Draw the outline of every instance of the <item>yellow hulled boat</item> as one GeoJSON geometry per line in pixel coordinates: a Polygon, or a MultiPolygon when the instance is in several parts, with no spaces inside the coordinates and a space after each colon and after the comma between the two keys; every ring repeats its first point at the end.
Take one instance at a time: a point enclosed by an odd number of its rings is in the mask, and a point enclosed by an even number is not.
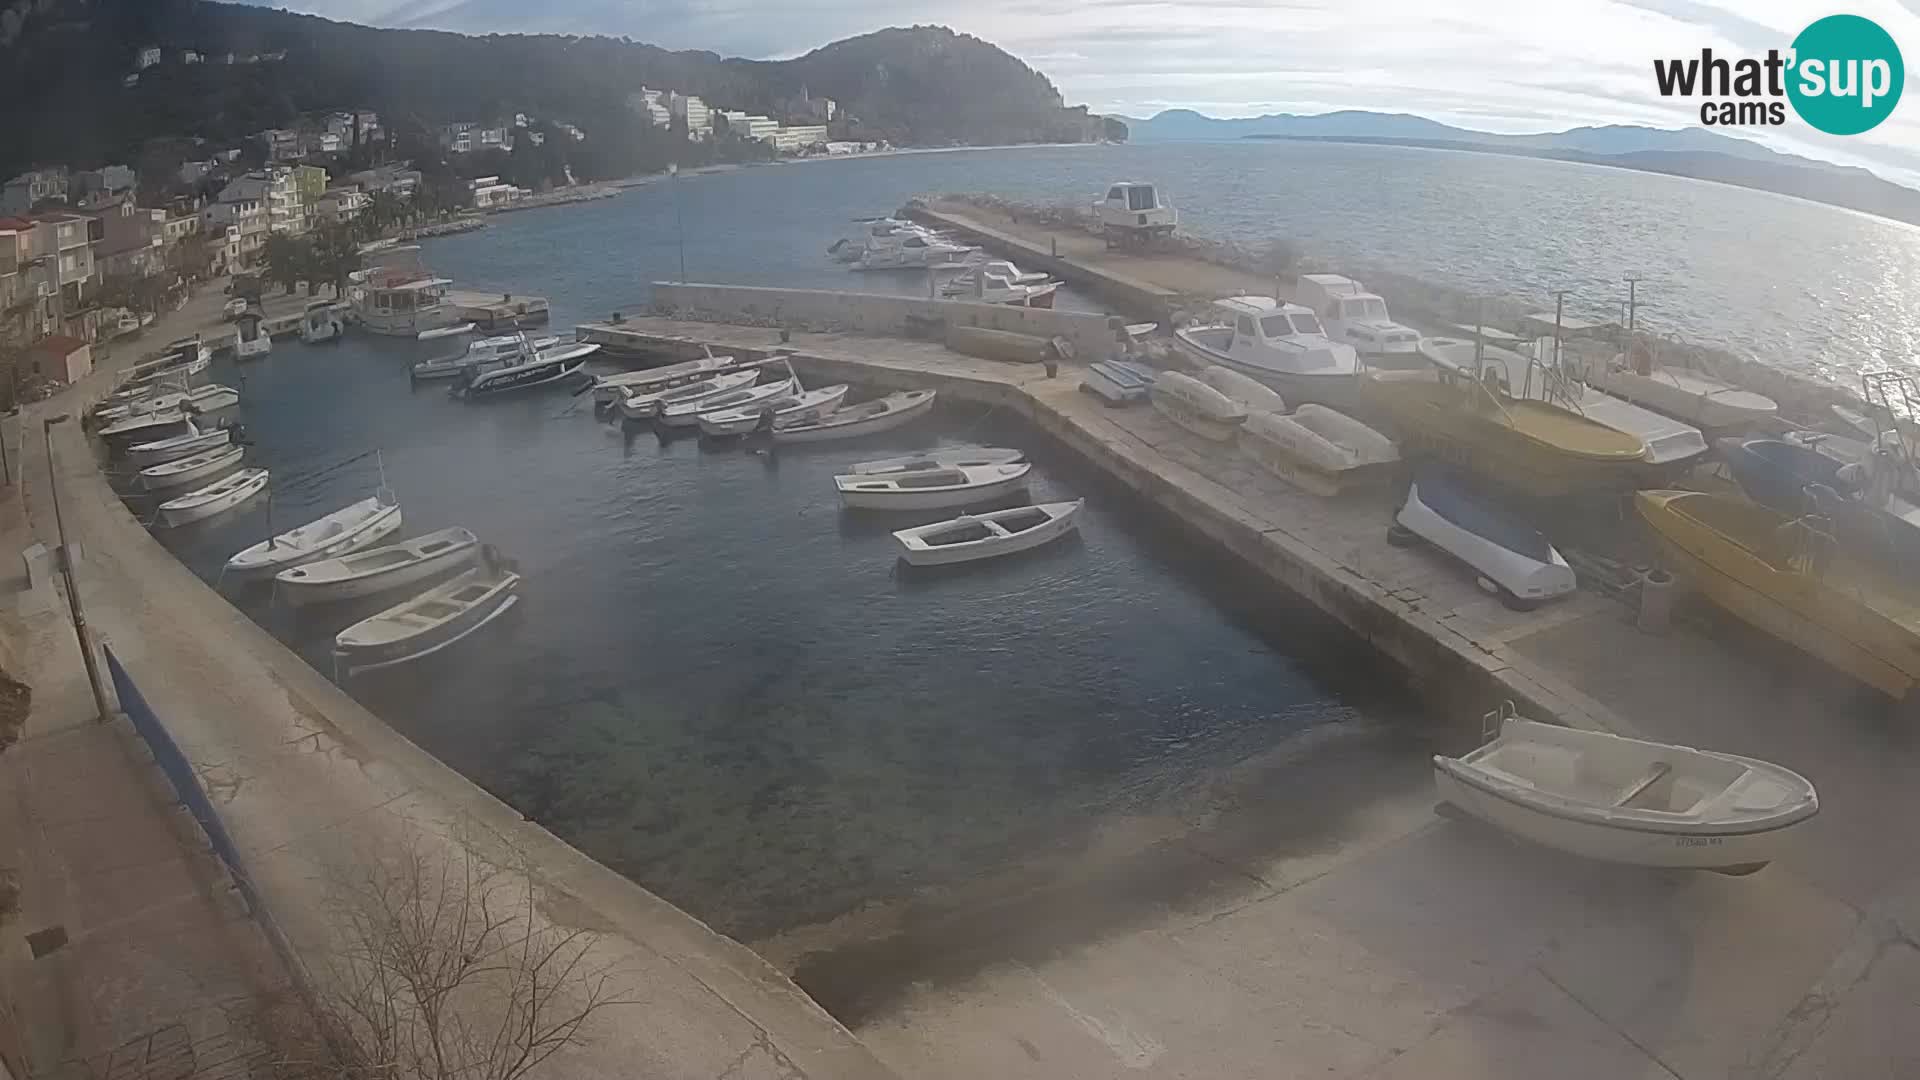
{"type": "Polygon", "coordinates": [[[1641,491],[1636,498],[1637,510],[1659,539],[1675,571],[1717,605],[1746,622],[1821,659],[1897,700],[1908,696],[1920,678],[1920,588],[1874,563],[1838,551],[1829,536],[1805,520],[1729,496],[1687,491],[1641,491]]]}
{"type": "Polygon", "coordinates": [[[1402,444],[1439,456],[1521,494],[1548,497],[1598,490],[1629,490],[1641,474],[1647,447],[1643,440],[1547,402],[1509,397],[1465,375],[1430,368],[1422,371],[1382,370],[1367,372],[1361,388],[1366,401],[1400,433],[1402,444]]]}

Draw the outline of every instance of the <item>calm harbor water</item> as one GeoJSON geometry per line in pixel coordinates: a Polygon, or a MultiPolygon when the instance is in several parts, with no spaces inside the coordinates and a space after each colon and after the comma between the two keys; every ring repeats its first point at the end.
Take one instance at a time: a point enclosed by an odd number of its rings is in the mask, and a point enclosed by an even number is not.
{"type": "MultiPolygon", "coordinates": [[[[471,405],[408,383],[405,364],[448,348],[356,334],[331,349],[282,340],[268,360],[214,374],[242,388],[253,462],[275,470],[275,499],[161,538],[209,581],[236,549],[373,492],[381,474],[373,459],[337,464],[376,447],[412,534],[464,524],[521,562],[527,597],[511,619],[433,660],[354,680],[349,689],[400,730],[561,836],[724,930],[751,939],[817,924],[869,904],[940,891],[1037,853],[1073,848],[1103,821],[1184,804],[1233,765],[1329,730],[1351,733],[1418,767],[1418,708],[1356,641],[1281,596],[1254,589],[1215,552],[1177,531],[1009,416],[956,407],[882,441],[762,454],[605,423],[563,388],[471,405]],[[829,478],[846,463],[943,441],[1022,446],[1039,462],[1034,499],[1089,498],[1080,537],[1019,559],[933,576],[896,573],[890,529],[946,515],[875,518],[839,511],[829,478]]],[[[1920,252],[1913,230],[1770,196],[1615,170],[1387,148],[1220,144],[966,152],[748,169],[681,180],[647,186],[606,202],[506,215],[481,232],[431,242],[430,263],[461,286],[549,295],[560,334],[578,320],[641,307],[651,280],[691,280],[921,291],[914,275],[848,275],[822,255],[852,217],[886,212],[914,193],[970,189],[1052,200],[1127,174],[1166,182],[1196,230],[1251,239],[1271,234],[1504,294],[1586,283],[1598,298],[1626,271],[1651,278],[1656,315],[1699,337],[1779,346],[1779,363],[1859,364],[1912,333],[1900,290],[1920,252]],[[1751,268],[1790,265],[1795,280],[1751,268]]],[[[273,604],[269,589],[221,584],[236,603],[325,671],[331,634],[384,603],[295,614],[273,604]]]]}

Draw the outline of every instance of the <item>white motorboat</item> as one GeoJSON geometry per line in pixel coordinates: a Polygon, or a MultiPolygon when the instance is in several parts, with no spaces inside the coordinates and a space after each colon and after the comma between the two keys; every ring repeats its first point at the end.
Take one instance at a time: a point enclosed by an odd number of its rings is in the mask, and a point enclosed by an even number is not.
{"type": "Polygon", "coordinates": [[[896,473],[1008,464],[1024,461],[1024,452],[1016,449],[988,447],[961,447],[934,450],[858,463],[851,467],[851,473],[857,475],[880,475],[896,473]]]}
{"type": "Polygon", "coordinates": [[[936,391],[919,390],[894,393],[852,406],[844,406],[814,419],[792,422],[777,422],[771,435],[775,443],[800,443],[854,438],[893,430],[929,412],[935,403],[936,391]]]}
{"type": "Polygon", "coordinates": [[[1414,355],[1421,335],[1411,328],[1393,321],[1384,298],[1365,289],[1360,282],[1338,274],[1301,274],[1295,281],[1294,300],[1317,314],[1329,338],[1352,346],[1364,357],[1379,357],[1392,361],[1414,355]]]}
{"type": "Polygon", "coordinates": [[[143,468],[139,474],[143,488],[150,492],[163,490],[205,480],[238,466],[244,454],[243,446],[223,445],[189,456],[179,458],[143,468]]]}
{"type": "Polygon", "coordinates": [[[461,323],[420,331],[416,336],[416,340],[427,341],[459,336],[472,333],[478,328],[474,322],[463,322],[461,323]]]}
{"type": "Polygon", "coordinates": [[[1359,363],[1354,347],[1329,340],[1313,312],[1297,304],[1281,304],[1266,297],[1242,296],[1214,301],[1209,323],[1178,328],[1174,333],[1176,346],[1199,365],[1220,365],[1249,376],[1279,392],[1289,403],[1313,402],[1337,408],[1353,408],[1359,396],[1359,363]]]}
{"type": "Polygon", "coordinates": [[[1018,463],[907,471],[893,473],[840,475],[833,478],[844,507],[858,509],[895,510],[917,510],[967,506],[993,500],[1023,491],[1028,483],[1031,463],[1018,463]]]}
{"type": "Polygon", "coordinates": [[[1257,464],[1282,479],[1317,495],[1332,496],[1358,487],[1386,482],[1399,455],[1393,441],[1357,420],[1322,406],[1306,403],[1290,416],[1265,411],[1251,412],[1237,435],[1237,447],[1257,464]]]}
{"type": "Polygon", "coordinates": [[[434,276],[425,266],[417,246],[407,245],[386,249],[370,256],[374,264],[355,274],[360,282],[352,298],[352,311],[358,325],[375,334],[418,338],[424,333],[448,328],[458,324],[457,309],[446,300],[451,280],[434,276]]]}
{"type": "Polygon", "coordinates": [[[384,493],[360,500],[315,520],[259,542],[235,554],[226,562],[226,572],[236,574],[275,572],[304,563],[362,549],[397,531],[403,524],[401,510],[390,494],[384,493]]]}
{"type": "Polygon", "coordinates": [[[205,431],[188,419],[184,434],[128,446],[127,457],[132,464],[142,468],[193,455],[228,445],[232,438],[233,430],[224,426],[205,431]]]}
{"type": "Polygon", "coordinates": [[[264,325],[265,314],[256,308],[250,308],[236,320],[236,335],[234,341],[235,358],[239,361],[255,359],[270,354],[272,346],[271,337],[264,325]]]}
{"type": "Polygon", "coordinates": [[[919,237],[934,243],[949,243],[949,238],[934,230],[913,221],[889,217],[856,220],[860,227],[855,232],[838,240],[827,249],[827,254],[840,263],[856,263],[868,247],[895,243],[908,237],[919,237]]]}
{"type": "Polygon", "coordinates": [[[833,412],[845,397],[849,388],[842,384],[810,390],[798,390],[796,383],[796,392],[750,406],[699,414],[698,423],[703,434],[710,437],[722,437],[751,433],[764,421],[772,429],[783,422],[800,423],[815,421],[833,412]]]}
{"type": "Polygon", "coordinates": [[[1008,555],[1038,547],[1075,529],[1084,499],[1004,509],[975,515],[968,514],[946,521],[893,532],[907,562],[914,566],[946,565],[1008,555]]]}
{"type": "Polygon", "coordinates": [[[1156,377],[1149,394],[1155,409],[1180,426],[1204,438],[1215,441],[1231,441],[1247,415],[1246,410],[1209,385],[1181,372],[1163,372],[1156,377]]]}
{"type": "Polygon", "coordinates": [[[1635,345],[1632,356],[1617,354],[1604,363],[1588,363],[1583,374],[1587,385],[1707,430],[1743,429],[1767,423],[1777,415],[1778,405],[1766,395],[1738,388],[1700,372],[1684,368],[1658,365],[1645,345],[1635,345]]]}
{"type": "Polygon", "coordinates": [[[989,260],[972,267],[949,281],[943,288],[943,294],[949,298],[975,302],[1046,309],[1052,308],[1060,282],[1051,280],[1044,274],[1022,274],[1012,263],[1005,260],[989,260]]]}
{"type": "Polygon", "coordinates": [[[1542,401],[1579,414],[1599,424],[1641,439],[1646,446],[1644,458],[1649,464],[1659,466],[1689,461],[1706,453],[1709,445],[1699,428],[1593,388],[1579,380],[1579,365],[1555,360],[1555,339],[1541,337],[1514,350],[1458,338],[1430,337],[1420,340],[1419,353],[1434,364],[1463,375],[1487,379],[1499,384],[1510,397],[1542,401]]]}
{"type": "Polygon", "coordinates": [[[1155,369],[1143,363],[1129,360],[1107,360],[1091,362],[1081,384],[1081,389],[1098,397],[1111,406],[1124,405],[1146,399],[1158,374],[1155,369]]]}
{"type": "Polygon", "coordinates": [[[391,666],[431,656],[472,635],[511,609],[518,599],[521,576],[483,551],[482,564],[414,597],[346,628],[334,638],[335,663],[347,675],[391,666]]]}
{"type": "Polygon", "coordinates": [[[575,374],[599,348],[597,344],[575,342],[537,351],[507,360],[498,360],[470,369],[466,380],[460,388],[461,393],[470,397],[530,388],[554,382],[575,374]]]}
{"type": "MultiPolygon", "coordinates": [[[[1424,540],[1476,571],[1483,588],[1496,594],[1505,606],[1515,610],[1528,610],[1547,600],[1574,592],[1576,577],[1564,559],[1541,532],[1498,507],[1447,468],[1427,464],[1419,469],[1395,522],[1414,537],[1424,540]]],[[[1406,542],[1391,531],[1388,538],[1403,546],[1406,542]]]]}
{"type": "Polygon", "coordinates": [[[300,327],[301,340],[306,344],[337,343],[343,332],[343,325],[334,301],[315,301],[309,303],[304,310],[300,327]]]}
{"type": "Polygon", "coordinates": [[[158,509],[158,520],[168,526],[177,526],[206,519],[237,507],[266,488],[270,475],[266,469],[247,468],[230,474],[208,485],[162,503],[158,509]]]}
{"type": "Polygon", "coordinates": [[[530,340],[522,333],[484,338],[469,343],[463,351],[417,363],[411,366],[410,374],[415,381],[457,377],[478,366],[491,363],[511,363],[519,360],[529,352],[550,348],[560,343],[556,336],[530,340]]]}
{"type": "Polygon", "coordinates": [[[759,378],[760,370],[753,370],[718,374],[665,388],[629,392],[619,400],[618,410],[625,419],[642,420],[654,418],[664,408],[676,405],[691,404],[710,399],[734,390],[752,386],[759,378]]]}
{"type": "Polygon", "coordinates": [[[736,359],[730,355],[709,355],[691,360],[665,366],[596,377],[594,385],[594,401],[597,406],[611,406],[636,395],[645,395],[715,376],[736,365],[736,359]]]}
{"type": "Polygon", "coordinates": [[[186,387],[194,377],[206,371],[211,362],[201,358],[184,359],[178,356],[168,356],[133,367],[118,383],[118,388],[103,399],[107,404],[116,404],[136,399],[149,393],[155,384],[166,383],[186,387]]]}
{"type": "Polygon", "coordinates": [[[1280,414],[1287,412],[1288,406],[1282,396],[1260,382],[1240,373],[1218,365],[1209,365],[1198,374],[1199,380],[1209,385],[1250,414],[1259,411],[1280,414]]]}
{"type": "Polygon", "coordinates": [[[1708,870],[1731,875],[1752,874],[1780,855],[1788,831],[1818,813],[1818,795],[1809,780],[1781,766],[1751,758],[1529,721],[1512,715],[1510,704],[1494,739],[1462,757],[1434,756],[1435,783],[1441,802],[1510,834],[1585,858],[1649,867],[1708,870]]]}
{"type": "Polygon", "coordinates": [[[956,261],[975,251],[972,247],[951,243],[919,232],[900,232],[879,236],[869,236],[850,268],[857,270],[919,269],[956,261]]]}
{"type": "Polygon", "coordinates": [[[183,433],[189,421],[189,415],[178,408],[163,409],[137,412],[114,421],[99,429],[98,433],[103,439],[122,440],[134,437],[143,437],[148,440],[156,440],[183,433]]]}
{"type": "Polygon", "coordinates": [[[737,387],[712,396],[680,401],[661,407],[657,414],[658,422],[671,427],[689,427],[698,425],[701,414],[709,412],[750,408],[791,394],[797,389],[797,380],[789,377],[771,383],[737,387]]]}
{"type": "Polygon", "coordinates": [[[299,605],[364,597],[422,582],[473,561],[478,555],[479,542],[471,530],[455,526],[391,545],[318,560],[279,571],[274,578],[280,594],[292,605],[299,605]]]}

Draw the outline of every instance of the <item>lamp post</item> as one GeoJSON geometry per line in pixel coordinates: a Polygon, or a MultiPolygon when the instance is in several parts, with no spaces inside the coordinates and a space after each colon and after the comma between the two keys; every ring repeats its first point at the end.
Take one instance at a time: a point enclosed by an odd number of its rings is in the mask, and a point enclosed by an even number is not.
{"type": "Polygon", "coordinates": [[[58,564],[68,598],[74,627],[97,712],[97,720],[105,722],[113,713],[108,703],[73,574],[71,553],[64,531],[64,524],[61,512],[51,438],[54,426],[71,420],[71,414],[62,414],[43,421],[43,434],[46,450],[51,500],[55,513],[58,544],[58,564]]]}

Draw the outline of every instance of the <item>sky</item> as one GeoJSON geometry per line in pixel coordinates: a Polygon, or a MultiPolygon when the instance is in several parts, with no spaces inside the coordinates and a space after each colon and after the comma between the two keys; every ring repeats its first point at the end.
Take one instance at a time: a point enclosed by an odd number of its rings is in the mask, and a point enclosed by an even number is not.
{"type": "MultiPolygon", "coordinates": [[[[1070,104],[1087,103],[1095,112],[1140,116],[1182,106],[1220,117],[1358,109],[1414,113],[1459,126],[1499,132],[1540,132],[1593,124],[1626,123],[1670,128],[1699,125],[1698,105],[1660,99],[1654,87],[1652,59],[1698,55],[1703,46],[1735,59],[1787,48],[1798,31],[1819,17],[1844,11],[1876,20],[1920,62],[1920,0],[1851,0],[1845,8],[1808,0],[1257,0],[779,0],[248,0],[371,25],[432,27],[470,33],[537,32],[622,35],[670,48],[693,48],[758,59],[790,57],[837,39],[893,25],[937,23],[993,41],[1049,76],[1070,104]]],[[[1826,136],[1791,116],[1785,127],[1732,129],[1776,149],[1870,169],[1899,182],[1920,186],[1920,87],[1879,128],[1853,137],[1826,136]]]]}

